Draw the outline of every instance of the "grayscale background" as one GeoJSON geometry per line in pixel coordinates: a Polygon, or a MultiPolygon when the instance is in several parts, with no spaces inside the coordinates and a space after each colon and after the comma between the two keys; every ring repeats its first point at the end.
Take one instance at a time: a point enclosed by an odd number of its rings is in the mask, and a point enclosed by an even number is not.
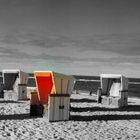
{"type": "Polygon", "coordinates": [[[31,72],[35,70],[52,70],[68,74],[91,75],[98,75],[101,73],[121,73],[131,77],[136,77],[140,76],[140,24],[140,0],[0,0],[0,69],[7,68],[19,68],[28,72],[31,72]]]}

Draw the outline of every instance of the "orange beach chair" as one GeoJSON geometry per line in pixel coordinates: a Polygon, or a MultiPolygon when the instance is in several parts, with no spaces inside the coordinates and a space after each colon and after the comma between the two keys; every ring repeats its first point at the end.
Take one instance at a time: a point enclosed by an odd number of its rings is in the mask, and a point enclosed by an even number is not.
{"type": "MultiPolygon", "coordinates": [[[[53,100],[51,100],[50,99],[50,95],[52,95],[53,95],[53,97],[51,96],[51,99],[54,98],[60,98],[62,94],[63,96],[63,100],[65,97],[69,97],[70,95],[73,88],[74,83],[74,79],[73,76],[70,76],[54,72],[50,71],[35,71],[34,73],[37,89],[37,93],[32,93],[31,96],[31,108],[30,112],[32,117],[32,107],[35,105],[41,105],[42,107],[43,108],[51,108],[51,110],[47,109],[51,112],[51,111],[53,108],[51,107],[52,102],[55,102],[54,104],[57,102],[53,100]],[[68,94],[69,96],[67,96],[68,94]]],[[[42,114],[43,117],[43,112],[40,113],[35,113],[38,114],[42,114]]],[[[42,110],[43,109],[38,109],[38,110],[42,110]]],[[[69,102],[67,102],[68,104],[69,106],[69,102]]],[[[57,106],[59,104],[58,102],[57,106]]]]}

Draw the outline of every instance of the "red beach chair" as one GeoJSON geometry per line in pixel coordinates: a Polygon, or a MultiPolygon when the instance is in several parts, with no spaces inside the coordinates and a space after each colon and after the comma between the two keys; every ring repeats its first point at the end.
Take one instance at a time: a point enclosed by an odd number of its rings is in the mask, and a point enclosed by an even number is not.
{"type": "MultiPolygon", "coordinates": [[[[67,120],[70,118],[68,117],[61,117],[60,119],[58,114],[60,110],[61,111],[67,109],[66,111],[68,112],[69,110],[69,98],[73,87],[74,81],[74,80],[73,76],[70,76],[54,72],[50,71],[35,71],[34,74],[37,87],[37,92],[36,94],[32,94],[31,102],[31,106],[36,105],[43,105],[41,106],[45,109],[44,110],[42,113],[48,112],[49,121],[67,120]],[[56,117],[50,117],[54,115],[54,114],[58,116],[56,117]],[[59,108],[58,106],[63,106],[63,108],[61,107],[59,108]]],[[[36,114],[38,114],[37,112],[36,114]]],[[[32,114],[31,115],[32,117],[32,114]]]]}

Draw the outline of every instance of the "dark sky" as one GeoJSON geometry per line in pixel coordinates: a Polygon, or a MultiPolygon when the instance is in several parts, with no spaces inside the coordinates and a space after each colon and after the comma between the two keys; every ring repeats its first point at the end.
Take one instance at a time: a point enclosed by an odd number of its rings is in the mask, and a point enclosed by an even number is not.
{"type": "Polygon", "coordinates": [[[52,70],[69,74],[99,75],[101,73],[122,73],[129,76],[140,76],[140,34],[140,0],[0,0],[0,55],[1,69],[6,68],[20,68],[27,71],[40,70],[52,70]]]}
{"type": "Polygon", "coordinates": [[[140,2],[137,0],[80,0],[0,0],[0,15],[1,21],[0,25],[2,30],[17,29],[30,29],[38,31],[38,30],[48,32],[61,34],[68,35],[90,35],[94,34],[123,33],[139,32],[140,30],[139,26],[140,22],[140,2]]]}

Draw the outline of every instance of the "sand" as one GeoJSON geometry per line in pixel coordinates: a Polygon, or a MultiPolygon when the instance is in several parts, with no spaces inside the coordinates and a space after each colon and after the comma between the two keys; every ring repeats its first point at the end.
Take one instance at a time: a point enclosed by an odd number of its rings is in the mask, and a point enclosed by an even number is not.
{"type": "Polygon", "coordinates": [[[140,99],[133,98],[129,98],[129,107],[121,109],[108,108],[96,103],[95,96],[81,95],[73,94],[71,97],[71,120],[67,121],[55,122],[48,122],[47,115],[42,118],[38,118],[34,117],[30,118],[29,113],[29,109],[30,101],[10,102],[5,102],[0,99],[0,140],[52,140],[92,140],[115,140],[120,139],[124,140],[128,139],[129,140],[140,139],[140,99]]]}

